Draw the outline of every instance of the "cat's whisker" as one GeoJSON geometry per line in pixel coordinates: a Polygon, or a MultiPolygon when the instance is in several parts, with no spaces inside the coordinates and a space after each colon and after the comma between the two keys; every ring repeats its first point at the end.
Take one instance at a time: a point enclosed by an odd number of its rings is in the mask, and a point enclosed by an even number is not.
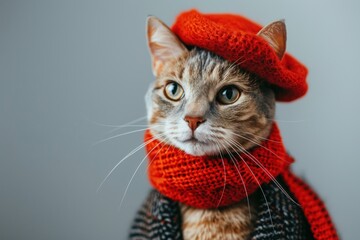
{"type": "MultiPolygon", "coordinates": [[[[151,165],[155,159],[154,157],[153,160],[152,158],[148,165],[146,169],[146,172],[148,172],[148,170],[151,165]]],[[[169,144],[168,148],[167,149],[165,154],[169,151],[170,147],[174,147],[173,146],[169,144]]],[[[168,139],[164,138],[163,142],[164,142],[168,139]]],[[[161,160],[162,162],[162,157],[161,160]]]]}
{"type": "MultiPolygon", "coordinates": [[[[143,163],[147,158],[152,151],[158,146],[164,142],[164,141],[165,140],[161,141],[149,151],[146,155],[141,161],[139,165],[138,165],[130,179],[130,180],[127,185],[123,195],[120,203],[119,208],[120,209],[122,205],[128,190],[131,183],[137,172],[143,163]]],[[[155,158],[162,149],[164,147],[162,146],[158,152],[156,153],[155,158]]]]}
{"type": "MultiPolygon", "coordinates": [[[[238,64],[239,61],[240,61],[245,58],[243,57],[245,56],[240,56],[236,61],[232,62],[228,69],[230,69],[237,64],[238,64]]],[[[239,63],[240,65],[242,62],[239,63]]]]}
{"type": "Polygon", "coordinates": [[[235,65],[239,65],[243,64],[246,60],[244,60],[242,61],[240,60],[244,59],[244,56],[240,56],[236,61],[232,62],[230,66],[226,69],[227,71],[225,76],[223,77],[226,78],[231,71],[231,69],[235,67],[235,65]],[[242,62],[238,62],[240,61],[241,61],[242,62]]]}
{"type": "Polygon", "coordinates": [[[104,127],[116,128],[129,125],[130,124],[132,124],[138,122],[147,118],[148,117],[145,116],[138,118],[127,123],[121,125],[109,124],[101,123],[90,119],[86,117],[87,120],[96,125],[104,127]]]}
{"type": "Polygon", "coordinates": [[[145,124],[141,125],[127,125],[122,127],[122,128],[133,127],[143,127],[150,126],[148,124],[145,124]]]}
{"type": "Polygon", "coordinates": [[[172,147],[174,146],[172,146],[169,144],[169,145],[165,153],[166,154],[167,154],[171,146],[172,147]]]}
{"type": "Polygon", "coordinates": [[[108,132],[110,133],[117,130],[123,128],[123,127],[132,126],[130,125],[141,121],[146,119],[147,117],[148,116],[144,116],[139,118],[138,118],[127,123],[121,125],[111,124],[106,124],[95,121],[89,119],[90,122],[94,124],[100,126],[104,127],[115,128],[111,130],[108,132]]]}
{"type": "Polygon", "coordinates": [[[218,144],[215,144],[217,147],[219,151],[220,156],[222,161],[224,173],[224,185],[223,190],[221,196],[217,205],[218,208],[221,203],[226,187],[226,170],[225,165],[221,152],[220,148],[218,144]]]}
{"type": "Polygon", "coordinates": [[[244,134],[247,134],[252,135],[252,136],[260,139],[263,140],[276,143],[281,144],[283,143],[280,141],[272,140],[265,137],[260,136],[250,132],[243,131],[244,134]]]}
{"type": "Polygon", "coordinates": [[[234,62],[227,68],[223,77],[223,79],[227,79],[229,75],[231,75],[233,69],[235,69],[236,72],[238,67],[238,66],[246,62],[248,60],[246,59],[242,60],[244,61],[239,61],[243,59],[241,56],[239,59],[238,59],[234,62]]]}
{"type": "Polygon", "coordinates": [[[282,192],[287,198],[297,205],[300,206],[287,192],[276,179],[262,163],[254,156],[242,146],[239,143],[233,142],[234,145],[239,148],[245,154],[261,169],[268,175],[275,184],[282,192]]]}
{"type": "Polygon", "coordinates": [[[140,150],[148,144],[157,139],[155,138],[154,137],[149,140],[141,144],[134,149],[119,161],[109,172],[100,184],[98,188],[97,187],[97,192],[99,192],[102,187],[107,180],[114,171],[116,170],[119,165],[134,154],[140,150]]]}
{"type": "MultiPolygon", "coordinates": [[[[150,126],[149,124],[146,124],[142,125],[128,125],[113,129],[107,132],[108,133],[112,133],[120,130],[124,128],[133,127],[143,127],[150,126]]],[[[162,123],[158,123],[156,124],[151,124],[151,127],[163,127],[166,125],[162,123]]]]}
{"type": "Polygon", "coordinates": [[[114,127],[114,129],[109,131],[109,133],[116,131],[129,125],[137,123],[147,119],[147,116],[143,116],[141,117],[136,119],[128,122],[124,124],[120,125],[109,125],[109,127],[114,127]]]}
{"type": "Polygon", "coordinates": [[[251,168],[242,157],[238,152],[238,151],[231,146],[234,150],[235,152],[240,158],[249,170],[253,176],[255,181],[256,181],[261,191],[267,206],[273,230],[275,231],[273,220],[271,212],[267,198],[263,189],[259,181],[255,175],[251,168]]]}
{"type": "Polygon", "coordinates": [[[281,161],[288,162],[290,162],[285,159],[283,159],[271,150],[268,148],[259,143],[248,138],[244,136],[233,132],[232,134],[234,134],[234,135],[244,139],[251,142],[260,147],[268,151],[278,158],[281,161]]]}
{"type": "Polygon", "coordinates": [[[249,152],[246,150],[244,150],[249,157],[251,157],[251,160],[255,162],[271,179],[279,188],[285,196],[295,204],[299,206],[300,206],[287,192],[276,179],[262,163],[254,156],[249,152]]]}
{"type": "Polygon", "coordinates": [[[225,144],[222,144],[220,140],[219,143],[220,144],[224,147],[224,148],[228,155],[229,155],[230,159],[234,165],[238,173],[244,188],[245,193],[246,195],[248,208],[250,219],[252,219],[252,217],[250,203],[249,197],[245,183],[236,163],[234,159],[235,159],[234,155],[228,150],[226,145],[230,146],[229,145],[229,144],[225,142],[225,144]]]}
{"type": "MultiPolygon", "coordinates": [[[[124,125],[116,125],[108,124],[96,123],[96,124],[104,127],[115,128],[123,128],[128,127],[143,126],[147,126],[147,124],[139,125],[128,124],[124,125]]],[[[109,131],[113,131],[115,130],[111,130],[109,131]]]]}
{"type": "Polygon", "coordinates": [[[299,123],[306,122],[306,120],[301,120],[303,119],[299,120],[280,120],[276,118],[265,118],[268,120],[277,122],[290,123],[299,123]]]}
{"type": "MultiPolygon", "coordinates": [[[[149,164],[148,164],[145,172],[148,172],[149,168],[151,165],[155,160],[155,158],[154,158],[150,160],[149,164]]],[[[172,146],[173,149],[173,146],[169,144],[169,145],[165,153],[166,154],[172,146]]],[[[161,161],[164,159],[160,158],[161,161]]],[[[164,142],[166,139],[165,137],[164,142]]]]}
{"type": "Polygon", "coordinates": [[[123,133],[112,136],[101,140],[94,143],[93,146],[97,145],[101,143],[103,143],[109,140],[120,137],[121,136],[123,136],[139,132],[144,131],[150,128],[142,128],[144,129],[139,129],[128,132],[123,133]]]}

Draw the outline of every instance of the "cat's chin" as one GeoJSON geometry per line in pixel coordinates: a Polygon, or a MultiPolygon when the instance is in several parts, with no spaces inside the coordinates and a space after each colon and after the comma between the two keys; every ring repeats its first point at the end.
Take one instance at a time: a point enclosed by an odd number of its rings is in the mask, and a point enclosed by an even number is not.
{"type": "Polygon", "coordinates": [[[184,142],[176,141],[173,145],[178,148],[190,155],[197,156],[207,156],[214,155],[218,154],[219,150],[217,146],[215,144],[199,142],[200,141],[186,141],[184,142]]]}

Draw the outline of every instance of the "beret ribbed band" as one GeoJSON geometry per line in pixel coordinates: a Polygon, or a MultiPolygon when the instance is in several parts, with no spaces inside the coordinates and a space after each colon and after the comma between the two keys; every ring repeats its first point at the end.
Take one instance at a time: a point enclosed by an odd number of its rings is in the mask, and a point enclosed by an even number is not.
{"type": "Polygon", "coordinates": [[[305,95],[307,91],[308,87],[306,80],[308,70],[303,64],[293,57],[286,53],[280,61],[275,52],[264,39],[256,35],[260,31],[262,26],[240,15],[224,14],[203,14],[195,10],[190,10],[182,13],[177,17],[172,30],[186,46],[195,46],[213,52],[218,55],[231,62],[235,62],[243,69],[260,77],[271,84],[276,96],[276,100],[287,102],[295,100],[305,95]]]}

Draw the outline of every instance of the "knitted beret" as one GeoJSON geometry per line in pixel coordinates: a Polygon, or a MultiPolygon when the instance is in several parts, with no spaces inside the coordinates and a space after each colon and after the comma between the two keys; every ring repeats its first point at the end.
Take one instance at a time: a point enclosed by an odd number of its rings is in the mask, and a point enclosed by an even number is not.
{"type": "Polygon", "coordinates": [[[260,77],[270,83],[275,92],[276,100],[288,102],[299,98],[306,94],[308,87],[306,80],[308,70],[303,64],[289,54],[285,54],[281,60],[278,57],[270,45],[263,39],[256,34],[263,28],[258,24],[242,16],[229,14],[203,14],[195,10],[191,10],[182,13],[178,16],[172,28],[172,30],[186,46],[195,46],[213,52],[218,55],[231,62],[235,62],[243,69],[260,77]]]}

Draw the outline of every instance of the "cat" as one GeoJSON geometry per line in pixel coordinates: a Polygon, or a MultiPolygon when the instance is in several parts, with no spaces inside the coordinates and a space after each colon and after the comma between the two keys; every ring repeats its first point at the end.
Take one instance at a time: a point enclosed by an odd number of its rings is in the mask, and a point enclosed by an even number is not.
{"type": "MultiPolygon", "coordinates": [[[[269,84],[258,77],[241,69],[237,63],[230,62],[215,54],[201,48],[185,46],[171,30],[168,26],[156,17],[150,16],[147,20],[147,39],[152,61],[152,70],[156,80],[150,86],[146,95],[147,116],[151,133],[155,138],[195,156],[227,154],[236,151],[242,152],[232,143],[237,143],[247,150],[258,145],[269,136],[275,113],[275,95],[269,84]]],[[[250,196],[250,210],[246,200],[234,205],[215,209],[199,209],[180,203],[182,222],[182,234],[184,240],[193,239],[248,239],[253,227],[257,213],[256,208],[256,198],[250,196]]],[[[257,35],[263,38],[274,50],[279,59],[283,57],[286,47],[286,27],[284,21],[276,21],[262,28],[257,35]]]]}

